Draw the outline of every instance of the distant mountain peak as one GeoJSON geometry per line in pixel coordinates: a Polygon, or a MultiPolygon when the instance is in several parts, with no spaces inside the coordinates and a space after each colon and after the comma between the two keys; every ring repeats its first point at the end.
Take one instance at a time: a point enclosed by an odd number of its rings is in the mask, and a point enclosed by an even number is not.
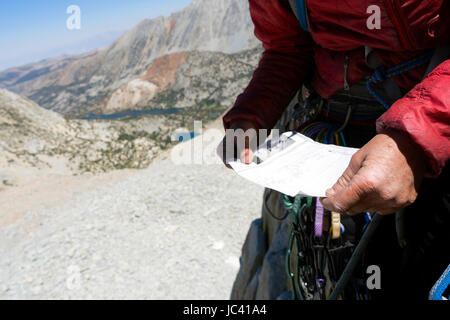
{"type": "MultiPolygon", "coordinates": [[[[88,109],[109,99],[112,93],[127,86],[132,81],[137,79],[147,72],[158,58],[174,53],[194,51],[210,51],[228,53],[236,53],[259,46],[259,42],[254,35],[254,29],[249,13],[248,0],[195,0],[183,10],[174,13],[168,17],[158,17],[154,19],[145,19],[119,37],[111,46],[86,55],[53,59],[19,68],[13,68],[0,73],[0,86],[30,98],[45,108],[64,113],[70,113],[75,110],[88,109]]],[[[154,71],[151,78],[157,82],[165,83],[172,78],[171,70],[162,71],[165,62],[170,70],[172,67],[170,57],[160,61],[157,68],[163,75],[158,77],[154,71]]]]}

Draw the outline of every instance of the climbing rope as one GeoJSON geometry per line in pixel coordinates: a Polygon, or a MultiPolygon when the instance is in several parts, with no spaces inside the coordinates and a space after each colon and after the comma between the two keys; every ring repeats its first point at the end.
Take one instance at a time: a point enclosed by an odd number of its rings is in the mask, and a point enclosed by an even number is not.
{"type": "Polygon", "coordinates": [[[373,89],[372,85],[376,84],[381,83],[395,76],[397,76],[403,73],[411,70],[430,61],[430,60],[434,53],[434,49],[425,54],[395,66],[387,69],[382,66],[376,69],[374,73],[366,78],[366,86],[370,93],[383,105],[386,110],[392,107],[373,89]]]}
{"type": "Polygon", "coordinates": [[[429,300],[442,300],[446,299],[447,301],[450,297],[449,296],[445,297],[444,293],[450,285],[450,265],[448,265],[446,269],[442,275],[436,283],[431,290],[429,294],[429,300]]]}
{"type": "MultiPolygon", "coordinates": [[[[269,214],[272,218],[276,220],[281,221],[285,220],[289,214],[289,213],[287,210],[282,217],[279,217],[274,214],[267,204],[268,200],[269,199],[271,195],[273,190],[269,189],[267,189],[267,193],[264,199],[263,204],[264,208],[269,214]]],[[[285,206],[287,205],[285,201],[284,203],[285,207],[289,209],[289,208],[285,206]]]]}

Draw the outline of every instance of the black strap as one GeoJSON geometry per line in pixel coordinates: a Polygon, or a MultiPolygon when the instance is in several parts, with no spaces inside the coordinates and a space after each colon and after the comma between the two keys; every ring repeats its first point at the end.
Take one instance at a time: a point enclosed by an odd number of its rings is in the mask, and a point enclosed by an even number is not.
{"type": "Polygon", "coordinates": [[[450,59],[450,45],[444,45],[437,47],[430,61],[430,63],[425,73],[424,78],[426,77],[436,68],[442,63],[448,59],[450,59]]]}

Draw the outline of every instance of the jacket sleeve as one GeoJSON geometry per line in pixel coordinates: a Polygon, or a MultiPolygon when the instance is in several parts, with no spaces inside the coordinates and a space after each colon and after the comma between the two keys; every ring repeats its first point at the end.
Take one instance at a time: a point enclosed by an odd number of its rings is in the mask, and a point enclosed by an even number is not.
{"type": "Polygon", "coordinates": [[[427,177],[437,177],[445,166],[450,157],[450,60],[446,60],[435,69],[420,83],[416,86],[403,98],[397,101],[377,122],[377,130],[380,134],[389,129],[396,129],[407,133],[410,137],[423,151],[424,155],[427,159],[428,167],[427,177]]]}
{"type": "Polygon", "coordinates": [[[223,118],[224,126],[227,130],[235,120],[249,120],[259,129],[272,129],[291,100],[293,95],[307,76],[312,70],[314,66],[313,49],[314,43],[309,33],[302,30],[298,21],[290,8],[287,0],[250,0],[250,11],[255,27],[255,35],[262,43],[265,50],[250,83],[244,92],[238,97],[234,106],[223,118]]]}

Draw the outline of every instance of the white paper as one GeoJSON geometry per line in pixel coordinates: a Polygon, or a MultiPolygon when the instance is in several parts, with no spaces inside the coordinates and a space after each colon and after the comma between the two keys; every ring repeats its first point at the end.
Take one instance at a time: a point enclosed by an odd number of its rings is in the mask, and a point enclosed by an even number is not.
{"type": "Polygon", "coordinates": [[[322,144],[298,133],[286,132],[281,135],[279,139],[267,141],[256,150],[254,161],[248,165],[237,161],[230,161],[229,163],[236,173],[245,178],[260,185],[283,193],[290,196],[300,195],[314,197],[326,197],[325,191],[335,184],[348,166],[352,156],[358,149],[322,144]]]}

